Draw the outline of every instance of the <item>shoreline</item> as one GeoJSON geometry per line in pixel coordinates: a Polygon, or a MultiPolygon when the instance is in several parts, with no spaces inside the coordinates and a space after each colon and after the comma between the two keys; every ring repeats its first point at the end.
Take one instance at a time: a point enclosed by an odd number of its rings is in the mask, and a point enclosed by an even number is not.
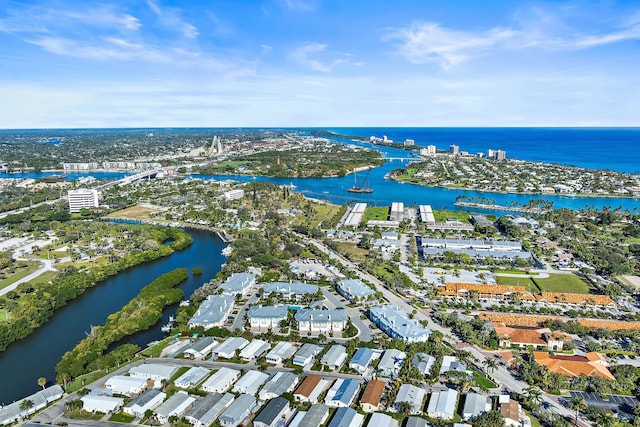
{"type": "Polygon", "coordinates": [[[640,199],[640,196],[636,196],[624,194],[612,194],[582,193],[578,194],[572,193],[550,193],[528,192],[516,192],[497,190],[480,189],[467,187],[440,185],[427,185],[406,180],[398,179],[390,174],[388,178],[396,182],[403,184],[409,184],[429,188],[439,188],[451,190],[470,191],[485,193],[505,194],[514,195],[522,195],[543,196],[554,197],[577,198],[622,198],[631,200],[636,199],[640,199]]]}

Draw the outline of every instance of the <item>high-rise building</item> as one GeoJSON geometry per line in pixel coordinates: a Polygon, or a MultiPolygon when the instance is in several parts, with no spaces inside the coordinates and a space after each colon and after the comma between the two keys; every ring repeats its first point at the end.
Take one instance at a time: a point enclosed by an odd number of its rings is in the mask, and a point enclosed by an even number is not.
{"type": "Polygon", "coordinates": [[[506,152],[502,150],[497,150],[496,152],[495,159],[498,160],[505,160],[506,158],[506,152]]]}
{"type": "Polygon", "coordinates": [[[69,190],[68,193],[69,213],[76,213],[80,212],[83,208],[95,208],[99,207],[98,192],[94,189],[82,189],[78,190],[69,190]]]}
{"type": "Polygon", "coordinates": [[[407,139],[404,141],[404,145],[407,146],[411,146],[415,145],[415,141],[412,139],[407,139]]]}
{"type": "Polygon", "coordinates": [[[424,156],[435,155],[437,150],[435,145],[430,145],[426,147],[421,149],[420,150],[420,155],[424,156]]]}
{"type": "Polygon", "coordinates": [[[460,147],[456,145],[450,145],[450,153],[453,155],[459,155],[460,153],[460,147]]]}

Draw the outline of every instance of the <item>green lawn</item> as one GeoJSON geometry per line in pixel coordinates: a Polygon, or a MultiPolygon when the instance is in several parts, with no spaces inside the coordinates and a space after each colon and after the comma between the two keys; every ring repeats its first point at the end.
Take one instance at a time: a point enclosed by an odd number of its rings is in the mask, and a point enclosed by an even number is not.
{"type": "Polygon", "coordinates": [[[388,220],[389,216],[389,212],[390,208],[387,206],[367,206],[362,222],[365,223],[370,220],[388,220]]]}
{"type": "Polygon", "coordinates": [[[334,242],[340,247],[340,252],[344,254],[348,254],[348,258],[355,262],[361,262],[365,260],[368,253],[366,249],[359,248],[355,243],[343,242],[334,242]]]}
{"type": "Polygon", "coordinates": [[[129,423],[133,422],[136,418],[137,417],[128,414],[122,413],[116,413],[111,416],[108,420],[110,421],[124,423],[129,423]]]}
{"type": "Polygon", "coordinates": [[[502,285],[513,286],[523,286],[533,293],[538,293],[539,290],[534,282],[531,278],[525,277],[514,277],[496,276],[496,280],[498,284],[502,285]]]}
{"type": "Polygon", "coordinates": [[[474,385],[479,387],[483,385],[487,387],[488,389],[497,388],[498,386],[478,371],[474,369],[473,370],[473,376],[475,384],[474,385]]]}
{"type": "Polygon", "coordinates": [[[530,412],[526,411],[527,415],[531,418],[531,423],[532,427],[543,427],[539,420],[533,416],[530,412]]]}
{"type": "Polygon", "coordinates": [[[33,279],[29,282],[33,285],[37,285],[43,283],[45,283],[54,278],[59,273],[52,271],[47,271],[42,274],[34,279],[33,279]]]}
{"type": "Polygon", "coordinates": [[[0,280],[0,289],[10,285],[34,272],[39,268],[40,264],[39,262],[25,262],[26,266],[21,268],[16,268],[16,271],[12,274],[7,272],[5,278],[0,280]]]}
{"type": "Polygon", "coordinates": [[[153,346],[146,348],[139,353],[144,357],[159,357],[164,349],[176,338],[173,337],[167,337],[153,346]]]}
{"type": "Polygon", "coordinates": [[[8,318],[9,317],[10,317],[5,309],[0,309],[0,322],[6,321],[8,318]]]}
{"type": "Polygon", "coordinates": [[[538,287],[543,291],[552,292],[579,293],[588,294],[589,292],[589,286],[584,281],[574,274],[550,274],[548,278],[534,278],[533,280],[538,287]]]}
{"type": "Polygon", "coordinates": [[[628,238],[625,243],[628,244],[639,244],[640,242],[640,238],[628,238]]]}
{"type": "Polygon", "coordinates": [[[445,222],[447,218],[455,218],[462,222],[469,222],[471,213],[465,212],[454,211],[438,210],[433,210],[434,216],[436,222],[445,222]]]}

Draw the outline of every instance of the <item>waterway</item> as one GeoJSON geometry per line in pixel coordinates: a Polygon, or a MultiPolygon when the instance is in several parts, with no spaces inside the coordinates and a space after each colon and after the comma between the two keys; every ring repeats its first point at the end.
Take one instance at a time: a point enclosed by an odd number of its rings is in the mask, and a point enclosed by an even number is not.
{"type": "MultiPolygon", "coordinates": [[[[0,354],[0,404],[7,404],[38,391],[37,378],[46,377],[50,385],[55,380],[55,366],[65,352],[73,348],[85,335],[90,329],[91,325],[102,325],[108,315],[118,310],[139,293],[140,289],[162,274],[183,267],[189,269],[190,277],[181,286],[187,298],[200,286],[214,277],[225,261],[220,251],[226,246],[214,233],[196,230],[187,230],[193,237],[193,244],[185,250],[175,253],[168,257],[134,267],[115,276],[88,290],[81,296],[56,313],[52,319],[30,336],[9,346],[7,350],[0,354]],[[202,268],[202,276],[192,276],[191,270],[197,267],[202,268]]],[[[177,304],[166,309],[160,322],[147,331],[138,334],[130,341],[143,347],[149,342],[162,338],[161,325],[167,322],[170,315],[175,313],[177,304]]]]}

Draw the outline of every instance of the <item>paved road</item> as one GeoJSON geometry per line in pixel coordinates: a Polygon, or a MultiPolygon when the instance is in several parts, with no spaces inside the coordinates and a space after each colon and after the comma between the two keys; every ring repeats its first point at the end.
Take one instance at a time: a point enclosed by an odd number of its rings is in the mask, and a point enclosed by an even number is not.
{"type": "Polygon", "coordinates": [[[36,271],[6,287],[0,289],[0,296],[5,294],[17,288],[17,286],[23,283],[27,282],[36,278],[42,274],[48,271],[57,271],[53,266],[53,260],[34,259],[30,259],[20,258],[19,260],[40,262],[42,264],[36,271]]]}
{"type": "MultiPolygon", "coordinates": [[[[359,331],[358,338],[362,341],[371,341],[373,338],[373,334],[370,327],[360,318],[361,313],[359,309],[346,307],[343,303],[337,296],[327,289],[323,287],[321,287],[323,294],[329,305],[335,308],[342,308],[346,310],[349,318],[353,324],[359,331]]],[[[342,341],[340,339],[331,338],[337,341],[342,341]]],[[[347,341],[351,339],[351,338],[343,340],[347,341]]]]}

